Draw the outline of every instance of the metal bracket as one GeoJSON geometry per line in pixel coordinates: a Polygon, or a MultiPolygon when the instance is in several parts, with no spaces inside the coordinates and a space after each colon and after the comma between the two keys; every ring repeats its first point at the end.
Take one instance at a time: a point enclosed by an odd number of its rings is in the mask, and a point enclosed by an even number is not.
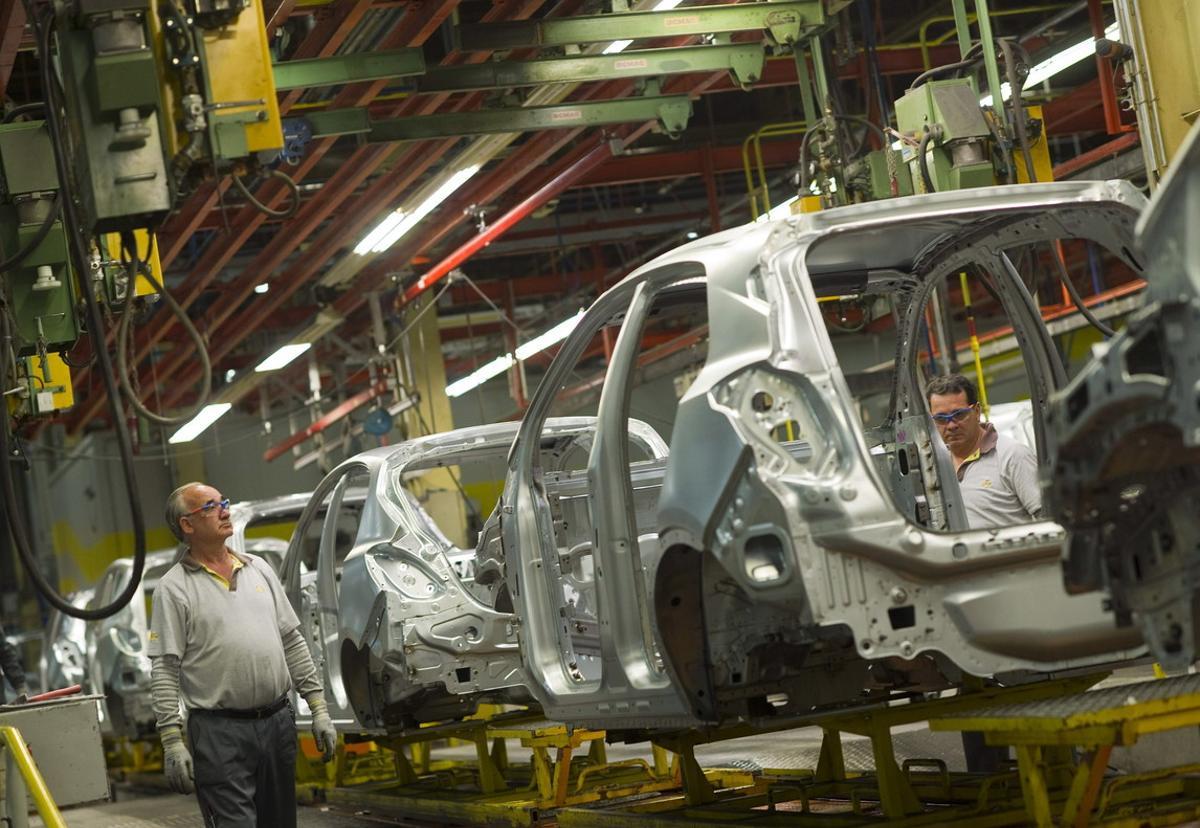
{"type": "Polygon", "coordinates": [[[791,0],[787,2],[754,3],[720,6],[704,6],[658,11],[624,12],[565,18],[468,25],[458,27],[459,48],[465,51],[494,51],[525,47],[542,47],[691,35],[705,35],[753,30],[767,30],[775,42],[785,44],[797,42],[804,30],[824,25],[826,21],[823,0],[791,0]]]}
{"type": "Polygon", "coordinates": [[[692,112],[692,103],[687,95],[641,97],[604,101],[570,103],[540,107],[517,107],[372,121],[366,108],[332,110],[325,112],[314,112],[305,116],[312,129],[313,137],[329,137],[343,135],[363,135],[368,142],[397,142],[466,135],[503,133],[592,126],[657,120],[664,132],[673,137],[685,129],[692,112]]]}
{"type": "Polygon", "coordinates": [[[310,59],[286,61],[272,66],[277,91],[339,85],[353,82],[372,81],[419,75],[425,72],[425,61],[421,50],[416,48],[405,48],[310,59]]]}
{"type": "Polygon", "coordinates": [[[707,45],[643,50],[604,55],[573,56],[530,61],[496,61],[480,64],[430,67],[417,83],[420,92],[444,92],[473,91],[555,83],[571,83],[730,70],[739,84],[745,86],[755,82],[762,76],[765,53],[762,43],[740,43],[724,45],[707,45]]]}

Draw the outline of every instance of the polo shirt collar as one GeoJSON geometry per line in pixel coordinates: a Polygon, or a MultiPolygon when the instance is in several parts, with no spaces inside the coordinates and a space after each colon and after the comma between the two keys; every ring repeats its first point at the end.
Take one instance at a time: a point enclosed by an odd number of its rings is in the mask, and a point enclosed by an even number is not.
{"type": "Polygon", "coordinates": [[[998,439],[998,433],[993,423],[986,421],[983,425],[983,434],[976,450],[961,463],[957,470],[957,479],[961,482],[968,466],[979,459],[984,455],[995,450],[998,439]]]}
{"type": "MultiPolygon", "coordinates": [[[[206,568],[201,564],[192,556],[190,548],[188,548],[180,560],[180,562],[185,569],[191,572],[206,571],[206,568]]],[[[236,559],[242,566],[246,566],[250,564],[250,559],[247,557],[226,547],[226,551],[236,559]]]]}

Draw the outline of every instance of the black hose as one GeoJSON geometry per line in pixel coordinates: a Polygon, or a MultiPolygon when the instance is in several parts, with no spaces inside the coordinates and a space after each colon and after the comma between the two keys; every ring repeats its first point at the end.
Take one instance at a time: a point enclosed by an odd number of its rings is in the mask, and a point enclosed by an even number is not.
{"type": "Polygon", "coordinates": [[[46,105],[42,102],[34,102],[17,106],[6,112],[0,120],[0,123],[5,124],[11,123],[17,118],[21,116],[43,111],[46,105]]]}
{"type": "MultiPolygon", "coordinates": [[[[1014,52],[1014,45],[1008,38],[1000,38],[998,42],[1004,57],[1006,74],[1010,87],[1009,103],[1012,108],[1012,115],[1018,143],[1021,148],[1028,179],[1031,184],[1037,182],[1037,178],[1026,123],[1025,111],[1021,101],[1023,86],[1014,52]]],[[[998,95],[1000,90],[994,90],[993,95],[998,95]]]]}
{"type": "Polygon", "coordinates": [[[929,145],[933,139],[934,135],[933,131],[926,129],[921,138],[918,149],[918,164],[921,178],[927,192],[932,193],[937,192],[930,174],[927,158],[927,153],[929,145]]]}
{"type": "MultiPolygon", "coordinates": [[[[15,546],[33,584],[52,606],[67,615],[84,620],[99,620],[115,614],[128,605],[138,590],[144,569],[146,553],[145,525],[136,483],[131,438],[120,405],[119,391],[107,349],[99,346],[96,350],[98,364],[112,414],[114,430],[122,462],[123,476],[133,523],[134,544],[133,567],[130,579],[123,591],[108,605],[96,608],[78,608],[63,598],[41,572],[17,503],[10,461],[12,449],[7,415],[0,424],[0,499],[15,546]]],[[[64,224],[88,315],[89,327],[94,343],[104,343],[103,318],[95,295],[87,247],[79,232],[82,226],[67,188],[71,181],[63,131],[58,120],[55,79],[50,53],[50,42],[55,12],[51,9],[39,20],[32,0],[26,0],[27,16],[37,33],[43,86],[46,97],[46,121],[50,134],[59,181],[64,224]]],[[[10,332],[7,317],[0,324],[6,340],[10,332]]]]}
{"type": "Polygon", "coordinates": [[[1058,254],[1058,251],[1051,247],[1051,256],[1055,263],[1061,281],[1067,290],[1075,306],[1086,321],[1106,337],[1115,337],[1115,330],[1108,326],[1102,321],[1088,308],[1071,279],[1063,261],[1058,254]]]}
{"type": "Polygon", "coordinates": [[[931,68],[918,75],[910,85],[907,91],[911,91],[931,79],[940,75],[952,72],[956,73],[969,68],[978,62],[979,57],[975,53],[981,49],[981,43],[976,43],[970,47],[964,57],[960,61],[931,68]]]}
{"type": "Polygon", "coordinates": [[[137,253],[134,249],[129,269],[125,307],[120,319],[117,336],[117,375],[122,389],[130,406],[143,418],[160,425],[176,425],[192,420],[209,401],[212,385],[211,363],[205,342],[186,313],[174,298],[154,276],[150,269],[137,259],[137,253]],[[167,416],[150,410],[141,403],[139,396],[132,387],[127,356],[136,279],[139,271],[164,299],[171,312],[178,320],[193,343],[201,362],[202,386],[197,402],[191,409],[181,415],[167,416]]]}
{"type": "Polygon", "coordinates": [[[238,175],[231,175],[233,182],[245,199],[257,210],[271,217],[287,219],[295,215],[301,205],[301,196],[298,184],[289,176],[280,170],[271,170],[268,177],[277,178],[285,182],[292,194],[291,202],[288,208],[283,210],[276,210],[261,202],[252,194],[238,175]]]}
{"type": "Polygon", "coordinates": [[[46,238],[60,214],[60,195],[56,192],[47,215],[32,238],[19,250],[11,257],[0,262],[0,273],[6,272],[24,261],[46,238]]]}

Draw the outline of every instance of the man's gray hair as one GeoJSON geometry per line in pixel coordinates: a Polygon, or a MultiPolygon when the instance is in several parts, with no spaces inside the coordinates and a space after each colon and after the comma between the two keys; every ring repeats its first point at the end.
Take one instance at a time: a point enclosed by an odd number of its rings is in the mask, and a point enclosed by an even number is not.
{"type": "Polygon", "coordinates": [[[184,496],[187,490],[204,484],[200,482],[189,482],[176,489],[167,497],[165,515],[168,527],[176,539],[182,543],[187,543],[180,525],[180,519],[190,511],[187,507],[184,496]]]}

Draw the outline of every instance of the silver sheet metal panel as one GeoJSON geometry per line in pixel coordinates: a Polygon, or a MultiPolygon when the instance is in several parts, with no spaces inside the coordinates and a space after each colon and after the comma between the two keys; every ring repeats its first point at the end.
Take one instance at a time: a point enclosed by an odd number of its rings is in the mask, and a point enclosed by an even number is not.
{"type": "Polygon", "coordinates": [[[18,706],[0,706],[0,725],[10,725],[19,729],[58,807],[107,799],[109,791],[99,723],[99,695],[89,695],[18,706]]]}

